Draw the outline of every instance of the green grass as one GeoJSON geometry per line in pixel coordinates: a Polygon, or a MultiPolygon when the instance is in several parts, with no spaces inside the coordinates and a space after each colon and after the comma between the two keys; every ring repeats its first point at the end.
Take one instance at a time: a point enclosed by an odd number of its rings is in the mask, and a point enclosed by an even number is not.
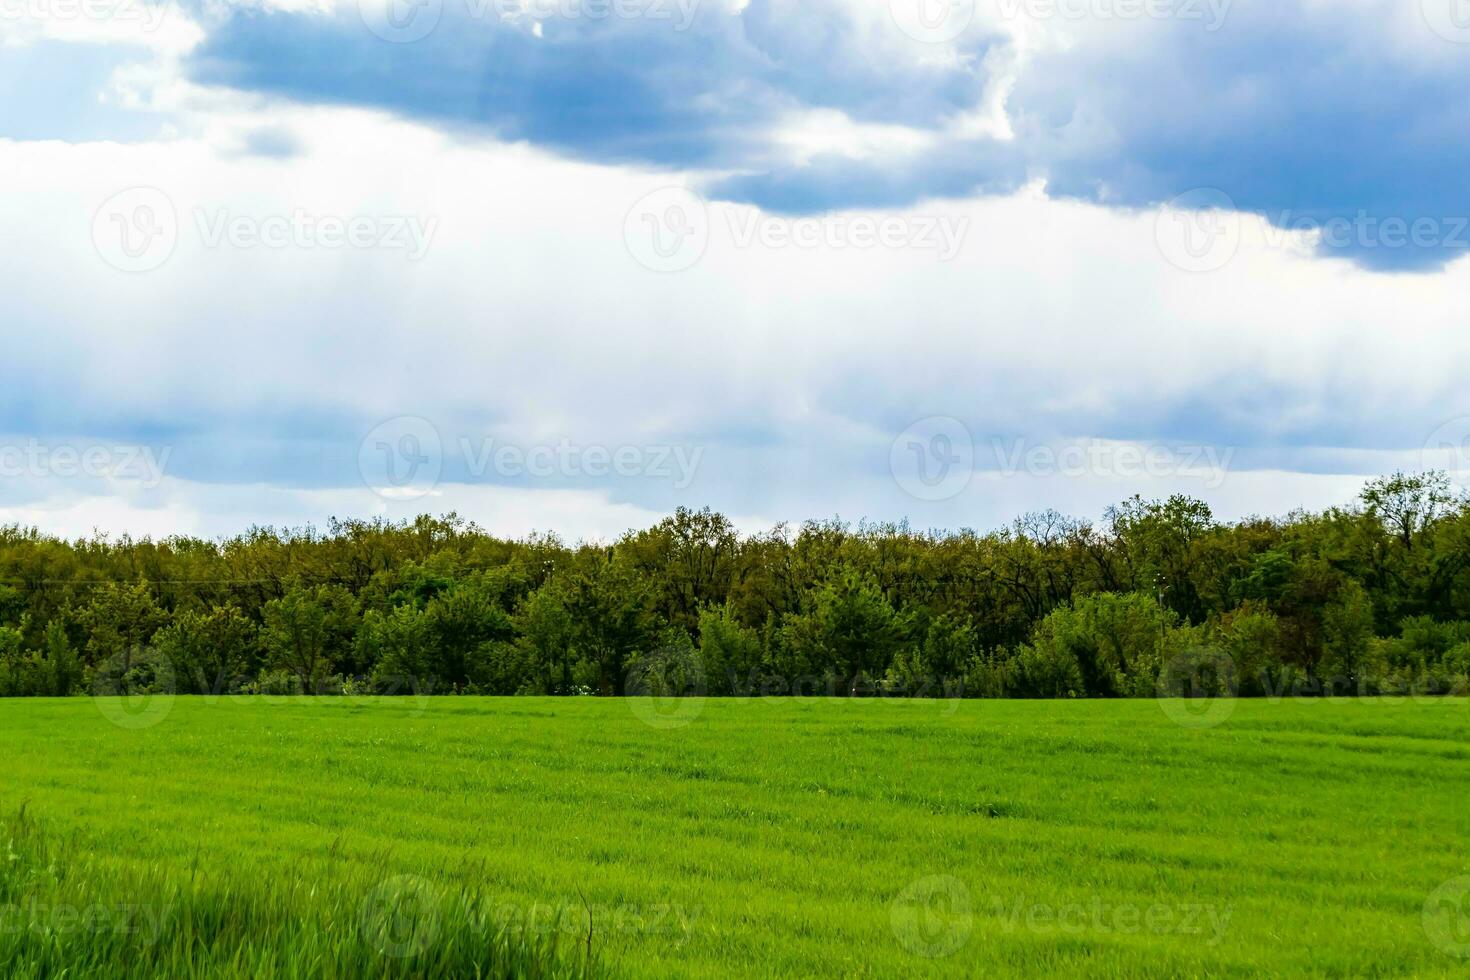
{"type": "Polygon", "coordinates": [[[80,976],[138,978],[204,976],[240,978],[279,977],[452,976],[577,978],[594,974],[595,959],[577,956],[555,936],[527,939],[486,927],[494,908],[471,890],[443,891],[417,875],[377,879],[368,866],[337,868],[337,873],[324,876],[275,871],[265,874],[248,858],[237,868],[190,863],[185,873],[165,862],[118,866],[86,851],[77,836],[56,837],[21,810],[5,827],[5,849],[0,854],[0,962],[9,978],[80,976]]]}
{"type": "Polygon", "coordinates": [[[142,947],[146,974],[343,976],[571,973],[585,969],[589,907],[595,971],[631,976],[1348,976],[1465,976],[1470,948],[1470,854],[1470,702],[1242,701],[1217,728],[1181,727],[1156,702],[711,701],[684,727],[652,727],[625,702],[597,699],[177,699],[150,728],[119,728],[88,699],[0,702],[0,809],[28,814],[13,830],[0,910],[8,903],[153,905],[166,925],[159,939],[61,929],[49,937],[0,927],[0,970],[50,976],[68,962],[76,975],[111,975],[142,947]],[[412,906],[407,925],[378,911],[395,900],[412,906]],[[383,955],[383,921],[409,955],[383,955]]]}

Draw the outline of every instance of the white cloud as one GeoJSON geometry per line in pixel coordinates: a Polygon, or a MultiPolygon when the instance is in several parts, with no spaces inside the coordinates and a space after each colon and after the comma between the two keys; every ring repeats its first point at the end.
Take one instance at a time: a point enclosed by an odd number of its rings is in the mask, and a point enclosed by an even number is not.
{"type": "Polygon", "coordinates": [[[172,478],[154,496],[43,488],[0,500],[0,516],[71,534],[92,527],[220,533],[255,522],[290,523],[380,512],[384,502],[354,480],[355,440],[380,420],[405,414],[430,418],[450,442],[461,436],[527,445],[567,440],[601,446],[696,443],[705,450],[698,481],[684,494],[656,481],[581,481],[470,488],[448,478],[443,494],[388,513],[456,509],[496,530],[612,534],[684,504],[712,504],[755,523],[820,516],[911,518],[918,524],[996,526],[1022,511],[1051,505],[1090,517],[1121,496],[1185,490],[1215,502],[1226,515],[1343,501],[1373,464],[1411,459],[1418,443],[1453,414],[1469,343],[1455,314],[1470,297],[1470,267],[1463,261],[1442,272],[1386,278],[1316,257],[1247,217],[1234,259],[1205,275],[1172,267],[1158,245],[1158,216],[1051,199],[1036,184],[1006,198],[932,202],[901,211],[820,218],[817,246],[739,241],[753,209],[709,204],[707,249],[687,271],[659,274],[640,266],[624,235],[629,208],[650,192],[691,177],[565,161],[527,147],[464,139],[361,110],[285,106],[200,91],[164,77],[175,89],[180,138],[126,145],[0,142],[8,234],[0,243],[0,264],[12,275],[5,313],[18,328],[2,369],[6,406],[36,432],[108,434],[174,446],[172,478]],[[962,494],[935,504],[907,496],[887,469],[892,440],[916,418],[958,416],[977,438],[1168,440],[1238,447],[1237,465],[1217,488],[1192,479],[977,475],[962,494]],[[427,252],[315,245],[210,247],[208,229],[300,216],[435,223],[427,252]],[[157,270],[127,274],[107,265],[92,239],[96,210],[120,190],[141,186],[162,190],[177,218],[177,245],[157,270]],[[859,217],[944,221],[966,229],[958,254],[855,243],[849,229],[859,217]],[[303,149],[288,161],[241,155],[245,135],[265,125],[290,131],[303,149]],[[301,462],[291,445],[321,446],[333,465],[301,462]],[[1290,475],[1292,453],[1317,475],[1290,475]],[[234,444],[248,457],[220,465],[234,444]]]}

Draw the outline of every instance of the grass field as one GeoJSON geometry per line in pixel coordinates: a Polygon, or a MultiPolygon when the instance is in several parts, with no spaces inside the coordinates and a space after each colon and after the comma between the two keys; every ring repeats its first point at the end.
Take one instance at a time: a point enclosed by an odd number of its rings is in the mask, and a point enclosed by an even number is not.
{"type": "Polygon", "coordinates": [[[649,725],[629,703],[603,699],[177,700],[156,715],[114,724],[119,705],[78,699],[0,702],[0,804],[11,817],[6,871],[0,871],[0,956],[39,976],[65,961],[102,973],[111,961],[239,976],[579,972],[634,976],[1247,976],[1464,976],[1470,966],[1470,827],[1470,702],[1244,701],[1216,728],[1182,727],[1157,702],[710,701],[684,726],[649,725]],[[51,910],[68,905],[135,906],[131,928],[101,927],[51,910]]]}

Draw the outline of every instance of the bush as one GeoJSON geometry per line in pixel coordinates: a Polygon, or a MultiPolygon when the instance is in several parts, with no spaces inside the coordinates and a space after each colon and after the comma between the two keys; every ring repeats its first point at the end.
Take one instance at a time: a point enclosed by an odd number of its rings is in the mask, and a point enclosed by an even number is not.
{"type": "Polygon", "coordinates": [[[24,652],[22,639],[25,626],[24,620],[20,628],[0,627],[0,696],[8,697],[27,696],[64,696],[80,693],[85,681],[85,670],[59,622],[49,623],[44,638],[44,650],[24,652]]]}
{"type": "Polygon", "coordinates": [[[1028,698],[1073,698],[1086,693],[1082,672],[1075,655],[1064,645],[1049,643],[1040,647],[1022,646],[1014,663],[1013,685],[1010,692],[1014,696],[1028,698]]]}
{"type": "Polygon", "coordinates": [[[705,681],[711,694],[725,695],[746,693],[761,672],[764,656],[763,645],[758,631],[740,625],[735,619],[733,609],[728,605],[702,610],[699,617],[700,644],[699,651],[705,681]]]}
{"type": "Polygon", "coordinates": [[[1150,595],[1101,593],[1080,598],[1073,607],[1060,607],[1045,617],[1033,632],[1030,645],[1023,649],[1017,669],[1027,696],[1058,696],[1062,689],[1090,696],[1148,696],[1154,692],[1162,665],[1160,645],[1166,641],[1171,618],[1150,595]]]}

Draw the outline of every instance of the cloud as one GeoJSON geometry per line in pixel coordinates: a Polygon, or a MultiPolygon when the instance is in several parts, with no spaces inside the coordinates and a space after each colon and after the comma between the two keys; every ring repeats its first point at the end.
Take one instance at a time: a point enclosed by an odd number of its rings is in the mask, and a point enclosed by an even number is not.
{"type": "MultiPolygon", "coordinates": [[[[1455,369],[1470,353],[1455,313],[1470,297],[1464,276],[1377,278],[1272,242],[1261,223],[1248,223],[1233,261],[1205,277],[1182,272],[1159,249],[1155,216],[1048,197],[1033,187],[1006,196],[834,213],[809,227],[741,204],[706,203],[707,249],[688,269],[670,276],[643,267],[627,216],[670,179],[656,170],[591,166],[521,144],[458,140],[433,128],[351,108],[279,108],[275,123],[300,137],[287,181],[277,160],[234,153],[238,136],[259,126],[256,114],[217,115],[208,135],[135,144],[0,142],[17,234],[0,242],[0,262],[13,273],[6,314],[16,329],[0,374],[0,409],[13,435],[67,446],[87,439],[168,451],[168,488],[125,498],[140,514],[174,506],[195,515],[179,526],[319,521],[333,513],[444,511],[450,498],[377,496],[363,453],[434,459],[439,491],[460,487],[466,517],[513,499],[525,528],[550,526],[534,501],[580,499],[591,509],[579,529],[706,503],[756,522],[829,515],[987,528],[1040,505],[1092,515],[1129,493],[1190,492],[1220,504],[1223,514],[1343,501],[1366,475],[1419,461],[1419,449],[1438,425],[1468,410],[1455,369]],[[1181,470],[999,471],[1013,452],[1095,442],[1232,452],[1226,478],[1181,470]],[[974,447],[973,480],[945,499],[917,497],[893,471],[893,447],[904,431],[928,416],[959,419],[974,447]],[[154,269],[129,273],[109,264],[120,228],[95,218],[121,190],[152,188],[178,223],[171,249],[154,269]],[[300,221],[416,219],[436,228],[421,258],[370,235],[360,243],[256,234],[300,221]],[[428,420],[435,442],[372,435],[402,416],[428,420]],[[951,259],[918,233],[942,219],[963,232],[951,259]],[[564,444],[575,460],[537,468],[494,461],[501,447],[554,460],[564,444]],[[865,239],[854,230],[882,219],[908,235],[865,239]],[[668,462],[677,449],[699,459],[687,483],[668,462]],[[636,465],[621,474],[594,460],[627,449],[636,465]],[[1315,476],[1285,483],[1279,471],[1294,466],[1315,476]],[[250,233],[211,238],[219,226],[250,233]]],[[[75,523],[48,508],[109,493],[45,480],[0,498],[15,514],[75,523]]]]}
{"type": "Polygon", "coordinates": [[[287,160],[298,155],[301,150],[300,141],[294,133],[283,127],[266,127],[249,131],[243,138],[242,151],[247,154],[277,160],[287,160]]]}
{"type": "Polygon", "coordinates": [[[1213,189],[1235,208],[1287,229],[1319,232],[1318,251],[1382,271],[1437,269],[1470,248],[1470,189],[1458,166],[1470,151],[1470,101],[1455,96],[1470,84],[1470,59],[1407,4],[1376,0],[1331,5],[1299,0],[1276,4],[1166,3],[1121,7],[1161,16],[1103,17],[1114,3],[1008,1],[947,45],[922,44],[904,34],[882,6],[756,0],[741,7],[695,7],[686,31],[670,16],[512,18],[493,0],[443,0],[432,32],[410,43],[387,43],[354,11],[238,10],[212,29],[190,64],[196,80],[293,99],[382,108],[437,125],[529,142],[580,158],[710,171],[709,194],[788,213],[905,205],[932,198],[1009,193],[1030,180],[1045,179],[1050,193],[1120,207],[1150,207],[1202,188],[1213,189]],[[855,123],[899,125],[933,137],[923,149],[789,156],[775,137],[783,116],[816,109],[836,111],[855,123]],[[990,102],[1002,104],[1010,133],[976,132],[975,117],[990,102]]]}
{"type": "Polygon", "coordinates": [[[869,55],[894,43],[888,32],[856,19],[841,1],[754,0],[736,12],[711,3],[683,13],[671,0],[628,5],[633,13],[620,17],[595,4],[565,4],[561,16],[511,16],[509,0],[447,0],[414,10],[413,16],[427,18],[395,44],[392,24],[350,6],[321,10],[234,9],[215,27],[190,60],[191,76],[200,83],[268,93],[293,100],[379,108],[449,128],[526,141],[583,159],[687,167],[727,168],[755,162],[769,152],[769,130],[783,114],[798,108],[832,108],[857,121],[931,127],[976,101],[984,84],[968,67],[869,55]]]}
{"type": "Polygon", "coordinates": [[[1242,211],[1263,215],[1276,226],[1322,229],[1321,251],[1382,270],[1438,268],[1470,248],[1470,187],[1457,163],[1470,154],[1470,102],[1451,95],[1470,84],[1470,62],[1465,49],[1434,34],[1419,16],[1419,5],[1376,1],[1351,4],[1287,3],[1233,5],[1218,31],[1177,19],[1120,30],[1093,30],[1080,34],[1071,45],[1038,54],[1019,75],[1008,103],[1019,139],[1042,169],[1051,193],[1125,206],[1149,206],[1201,188],[1218,189],[1242,211]],[[1382,222],[1429,223],[1424,237],[1400,245],[1382,222]]]}
{"type": "Polygon", "coordinates": [[[1470,416],[1459,373],[1470,345],[1456,314],[1470,299],[1469,266],[1447,242],[1415,248],[1321,241],[1331,218],[1421,217],[1467,211],[1450,171],[1463,158],[1464,107],[1437,94],[1462,80],[1464,50],[1374,0],[1232,11],[1216,33],[1183,23],[986,22],[950,43],[920,43],[896,29],[885,4],[702,6],[686,31],[629,18],[473,17],[460,0],[442,0],[435,30],[415,42],[387,43],[354,6],[267,4],[169,22],[185,43],[101,45],[83,31],[65,44],[43,32],[14,45],[16,78],[41,95],[1,109],[0,172],[5,173],[8,355],[0,365],[0,454],[37,439],[49,447],[139,446],[168,454],[167,479],[155,487],[42,473],[0,482],[0,515],[74,533],[92,526],[222,533],[249,524],[457,509],[500,530],[611,534],[682,505],[720,507],[752,530],[772,521],[831,515],[986,528],[1047,505],[1089,517],[1127,494],[1195,493],[1226,516],[1344,502],[1367,475],[1423,464],[1422,447],[1470,416]],[[431,492],[397,498],[363,458],[433,469],[431,492]],[[945,462],[964,443],[963,484],[942,497],[898,464],[945,462]],[[1229,467],[1134,465],[1151,452],[1201,459],[1205,449],[1229,467]],[[1187,191],[1182,226],[1150,206],[1187,191]],[[950,419],[963,438],[935,442],[950,419]]]}

